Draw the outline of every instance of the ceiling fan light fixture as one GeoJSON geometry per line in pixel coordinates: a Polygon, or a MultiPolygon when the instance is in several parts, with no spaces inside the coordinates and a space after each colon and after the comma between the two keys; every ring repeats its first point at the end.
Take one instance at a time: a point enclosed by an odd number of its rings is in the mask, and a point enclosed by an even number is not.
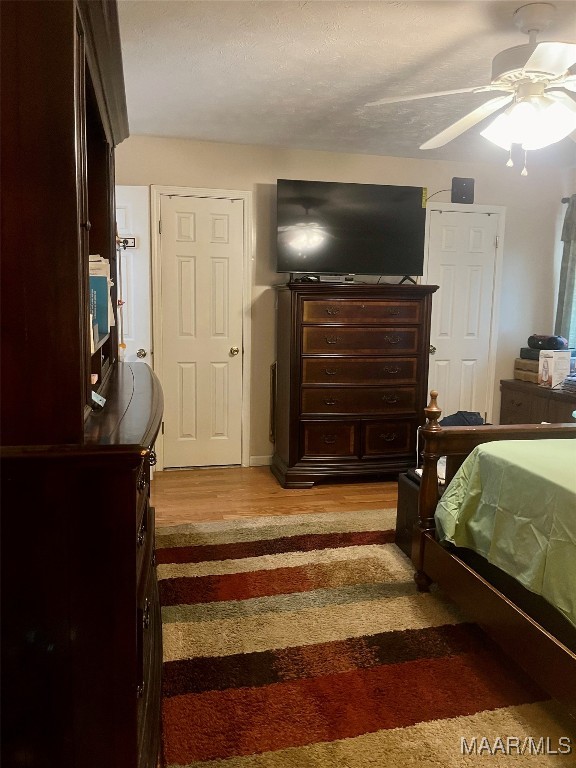
{"type": "Polygon", "coordinates": [[[541,96],[535,95],[515,102],[511,107],[497,117],[481,132],[482,136],[508,152],[513,144],[520,144],[524,150],[534,150],[543,148],[559,141],[566,137],[576,129],[576,111],[571,110],[563,104],[541,96]]]}
{"type": "Polygon", "coordinates": [[[547,108],[544,114],[538,116],[531,128],[530,135],[526,137],[522,144],[524,149],[531,150],[540,149],[557,142],[569,136],[576,128],[576,112],[569,109],[562,103],[555,102],[547,108]]]}
{"type": "Polygon", "coordinates": [[[509,117],[506,113],[502,113],[480,133],[483,137],[505,150],[510,151],[512,143],[512,132],[510,126],[510,121],[509,117]]]}

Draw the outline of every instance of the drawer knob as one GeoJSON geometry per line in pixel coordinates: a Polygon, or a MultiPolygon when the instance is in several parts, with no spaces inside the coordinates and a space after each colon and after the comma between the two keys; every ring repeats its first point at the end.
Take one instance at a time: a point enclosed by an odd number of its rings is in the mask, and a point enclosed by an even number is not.
{"type": "Polygon", "coordinates": [[[327,344],[336,344],[340,342],[342,338],[335,336],[325,336],[325,340],[327,344]]]}
{"type": "Polygon", "coordinates": [[[398,402],[400,398],[396,395],[383,395],[382,398],[383,401],[389,404],[394,404],[398,402]]]}
{"type": "Polygon", "coordinates": [[[332,444],[336,443],[336,436],[334,435],[323,435],[323,440],[325,444],[332,444]]]}
{"type": "Polygon", "coordinates": [[[326,375],[332,376],[336,375],[338,371],[337,369],[333,369],[325,368],[324,371],[326,375]]]}
{"type": "Polygon", "coordinates": [[[338,307],[332,306],[328,306],[325,311],[328,315],[332,316],[337,315],[340,313],[340,309],[338,307]]]}
{"type": "Polygon", "coordinates": [[[396,374],[400,372],[401,370],[399,366],[385,366],[383,370],[385,372],[383,373],[392,374],[396,374]]]}
{"type": "Polygon", "coordinates": [[[396,440],[397,436],[397,434],[393,432],[389,432],[385,433],[381,433],[379,437],[385,441],[388,442],[392,442],[396,440]]]}
{"type": "Polygon", "coordinates": [[[396,335],[395,336],[389,335],[384,335],[384,340],[388,343],[393,345],[397,344],[401,342],[401,337],[400,337],[396,335]]]}
{"type": "Polygon", "coordinates": [[[333,398],[327,398],[329,399],[324,399],[324,401],[325,405],[330,406],[336,405],[338,401],[337,399],[333,398]]]}

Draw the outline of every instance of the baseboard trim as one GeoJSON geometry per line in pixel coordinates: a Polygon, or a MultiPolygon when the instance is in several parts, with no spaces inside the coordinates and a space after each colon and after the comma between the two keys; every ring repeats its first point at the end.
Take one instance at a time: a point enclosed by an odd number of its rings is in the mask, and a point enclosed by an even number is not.
{"type": "Polygon", "coordinates": [[[250,462],[249,466],[269,466],[272,461],[272,455],[266,456],[250,456],[250,462]]]}

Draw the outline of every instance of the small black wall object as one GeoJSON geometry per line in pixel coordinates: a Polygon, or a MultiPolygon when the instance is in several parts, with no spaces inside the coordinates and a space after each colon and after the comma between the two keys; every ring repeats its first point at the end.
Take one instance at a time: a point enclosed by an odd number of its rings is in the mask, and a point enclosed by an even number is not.
{"type": "Polygon", "coordinates": [[[455,203],[474,204],[474,178],[465,178],[453,177],[452,181],[451,196],[451,202],[455,203]]]}

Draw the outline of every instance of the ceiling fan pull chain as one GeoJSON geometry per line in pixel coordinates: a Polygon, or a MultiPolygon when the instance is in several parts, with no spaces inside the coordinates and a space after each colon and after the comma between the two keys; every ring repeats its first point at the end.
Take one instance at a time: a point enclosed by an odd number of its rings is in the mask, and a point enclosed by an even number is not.
{"type": "Polygon", "coordinates": [[[510,146],[509,153],[509,158],[506,164],[507,167],[513,167],[514,165],[514,163],[512,157],[512,151],[510,146]]]}
{"type": "Polygon", "coordinates": [[[526,168],[527,156],[527,150],[525,150],[524,153],[524,165],[523,169],[521,173],[522,176],[526,176],[528,175],[527,166],[526,168]]]}

